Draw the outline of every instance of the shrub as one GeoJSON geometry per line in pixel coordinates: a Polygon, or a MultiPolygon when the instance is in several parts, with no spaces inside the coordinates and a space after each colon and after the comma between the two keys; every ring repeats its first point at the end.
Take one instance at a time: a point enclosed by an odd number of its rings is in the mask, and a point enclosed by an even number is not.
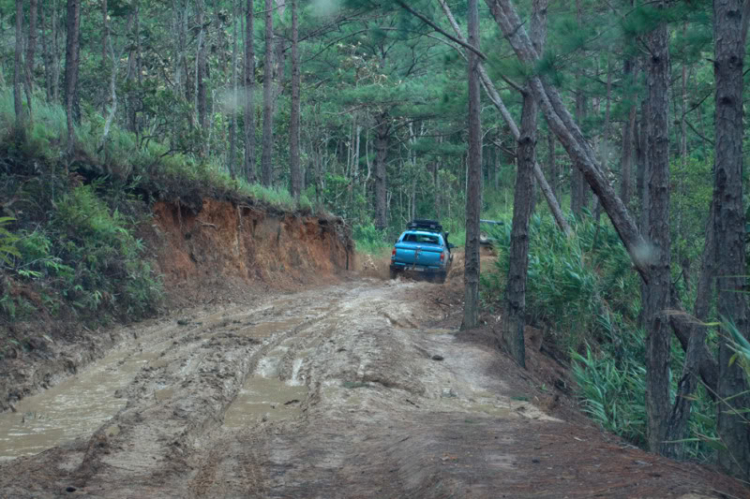
{"type": "Polygon", "coordinates": [[[379,230],[371,223],[355,225],[353,229],[353,239],[355,240],[357,251],[370,254],[382,252],[391,245],[385,240],[385,234],[383,231],[379,230]]]}

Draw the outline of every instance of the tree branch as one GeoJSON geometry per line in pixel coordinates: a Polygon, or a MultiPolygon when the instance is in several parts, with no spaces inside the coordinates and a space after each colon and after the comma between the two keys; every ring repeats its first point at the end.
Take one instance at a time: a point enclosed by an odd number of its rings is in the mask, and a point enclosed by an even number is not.
{"type": "Polygon", "coordinates": [[[414,10],[403,2],[402,0],[395,0],[396,3],[405,10],[421,20],[440,33],[456,43],[471,51],[483,60],[487,60],[487,57],[479,50],[467,43],[449,34],[424,15],[414,10]]]}

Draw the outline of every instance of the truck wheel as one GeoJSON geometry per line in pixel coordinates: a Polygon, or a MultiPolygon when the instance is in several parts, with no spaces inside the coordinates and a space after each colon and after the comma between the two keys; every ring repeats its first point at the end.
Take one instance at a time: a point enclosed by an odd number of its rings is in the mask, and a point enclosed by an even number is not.
{"type": "Polygon", "coordinates": [[[395,279],[398,277],[399,271],[392,268],[391,268],[389,273],[390,277],[391,280],[395,279]]]}

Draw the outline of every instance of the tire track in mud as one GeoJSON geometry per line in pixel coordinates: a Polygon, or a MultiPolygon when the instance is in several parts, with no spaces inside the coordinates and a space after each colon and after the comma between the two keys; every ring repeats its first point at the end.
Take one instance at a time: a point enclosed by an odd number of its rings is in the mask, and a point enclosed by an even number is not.
{"type": "MultiPolygon", "coordinates": [[[[494,349],[458,340],[455,331],[421,327],[441,313],[420,299],[425,283],[365,280],[273,299],[249,311],[235,308],[193,318],[194,325],[160,346],[159,355],[121,392],[128,404],[91,437],[0,466],[0,497],[32,497],[147,498],[415,498],[586,497],[589,491],[617,490],[606,497],[683,497],[684,493],[711,490],[707,482],[689,482],[690,470],[673,471],[671,485],[660,475],[621,470],[641,461],[646,471],[658,458],[608,444],[589,429],[551,418],[506,385],[496,369],[499,356],[494,349]],[[277,418],[248,419],[238,424],[226,424],[228,411],[258,410],[241,406],[244,397],[284,413],[277,418]],[[293,410],[270,406],[262,391],[293,385],[301,390],[293,410]],[[640,490],[657,491],[644,496],[632,493],[634,482],[640,490]],[[609,459],[620,463],[600,476],[609,459]]],[[[283,393],[274,403],[290,402],[283,393]]]]}
{"type": "MultiPolygon", "coordinates": [[[[244,381],[256,368],[259,360],[286,339],[331,313],[347,289],[343,287],[327,290],[327,305],[320,307],[318,292],[303,293],[291,299],[284,297],[251,311],[228,310],[195,319],[196,326],[184,330],[184,334],[173,340],[169,333],[160,343],[170,343],[169,347],[152,353],[156,360],[143,368],[133,381],[117,395],[128,399],[126,406],[87,441],[80,440],[51,450],[31,459],[45,464],[46,478],[43,483],[29,475],[11,480],[0,478],[0,493],[15,489],[14,483],[30,482],[30,492],[52,496],[71,487],[77,490],[85,489],[89,497],[147,497],[163,487],[168,478],[190,472],[188,461],[201,436],[222,424],[225,412],[238,393],[244,381]],[[280,315],[297,324],[277,332],[266,324],[277,324],[280,315]]],[[[184,485],[156,495],[162,497],[185,497],[184,485]]],[[[9,463],[8,468],[18,467],[23,469],[22,462],[9,463]]],[[[19,498],[29,494],[17,491],[19,498]]]]}

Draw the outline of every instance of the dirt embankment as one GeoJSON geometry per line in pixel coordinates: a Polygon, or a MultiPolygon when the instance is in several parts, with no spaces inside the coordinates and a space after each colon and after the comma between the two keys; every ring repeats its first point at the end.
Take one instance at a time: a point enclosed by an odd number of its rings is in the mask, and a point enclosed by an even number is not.
{"type": "MultiPolygon", "coordinates": [[[[152,219],[140,229],[140,236],[146,241],[147,255],[157,273],[163,276],[166,294],[166,310],[178,310],[214,303],[252,303],[259,296],[273,290],[284,292],[300,290],[310,285],[330,284],[338,281],[342,273],[355,266],[353,244],[343,220],[337,217],[281,212],[262,207],[205,198],[187,205],[179,202],[157,202],[152,209],[152,219]]],[[[9,325],[9,337],[24,337],[29,348],[10,348],[7,355],[0,359],[0,412],[13,408],[17,401],[41,388],[49,387],[96,359],[133,332],[125,328],[99,329],[94,331],[79,323],[54,319],[40,312],[33,320],[9,325]]]]}

